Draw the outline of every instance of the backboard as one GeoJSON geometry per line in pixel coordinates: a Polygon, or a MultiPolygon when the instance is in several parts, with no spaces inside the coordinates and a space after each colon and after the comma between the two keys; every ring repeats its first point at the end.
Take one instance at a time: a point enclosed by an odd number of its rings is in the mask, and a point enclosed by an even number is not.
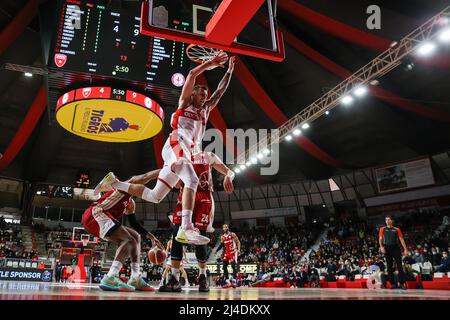
{"type": "Polygon", "coordinates": [[[73,243],[78,244],[84,245],[83,242],[87,244],[95,245],[99,242],[98,238],[91,235],[82,227],[73,227],[72,234],[72,239],[71,239],[73,243]]]}
{"type": "Polygon", "coordinates": [[[219,41],[212,41],[210,35],[213,24],[220,29],[217,33],[225,33],[228,28],[232,28],[236,19],[237,24],[239,14],[244,10],[239,11],[246,0],[225,0],[221,1],[211,0],[147,0],[142,2],[140,29],[142,34],[185,43],[187,47],[190,43],[223,50],[229,53],[235,53],[280,62],[284,60],[284,46],[281,32],[277,29],[275,17],[277,12],[271,0],[260,0],[257,6],[249,9],[248,17],[232,43],[226,43],[219,41]],[[231,3],[235,5],[234,11],[225,6],[231,3]],[[231,10],[231,16],[226,17],[227,9],[231,10]],[[224,19],[219,20],[220,13],[224,19]]]}

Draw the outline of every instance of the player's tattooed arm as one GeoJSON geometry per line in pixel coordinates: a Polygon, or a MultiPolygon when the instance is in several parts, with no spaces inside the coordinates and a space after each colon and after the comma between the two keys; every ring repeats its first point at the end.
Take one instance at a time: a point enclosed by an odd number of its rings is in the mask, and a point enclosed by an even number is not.
{"type": "Polygon", "coordinates": [[[151,233],[146,230],[137,220],[135,214],[135,203],[133,199],[130,204],[126,209],[125,213],[129,223],[132,229],[133,229],[137,232],[143,237],[150,239],[152,242],[152,246],[157,245],[163,249],[162,245],[156,237],[151,233]]]}
{"type": "Polygon", "coordinates": [[[223,61],[223,57],[219,55],[207,62],[201,64],[194,68],[189,72],[184,85],[183,84],[182,92],[179,99],[178,107],[181,108],[188,104],[190,102],[191,98],[192,91],[195,85],[195,81],[197,76],[198,76],[211,67],[215,67],[220,66],[223,61]]]}
{"type": "Polygon", "coordinates": [[[216,90],[211,96],[207,102],[206,102],[209,107],[210,110],[214,108],[216,106],[227,89],[229,85],[233,71],[234,71],[234,66],[236,57],[234,56],[229,59],[229,63],[228,70],[223,77],[220,82],[216,90]]]}
{"type": "Polygon", "coordinates": [[[136,184],[140,184],[145,185],[151,181],[157,179],[158,175],[159,175],[160,169],[157,169],[138,176],[134,176],[128,180],[129,183],[136,184]]]}

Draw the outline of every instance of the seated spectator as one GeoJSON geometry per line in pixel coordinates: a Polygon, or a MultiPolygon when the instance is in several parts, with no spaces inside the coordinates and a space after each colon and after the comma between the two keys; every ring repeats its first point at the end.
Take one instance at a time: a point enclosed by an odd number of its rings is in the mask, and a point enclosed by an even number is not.
{"type": "Polygon", "coordinates": [[[423,263],[425,261],[424,256],[420,253],[419,249],[416,249],[412,258],[413,259],[415,263],[423,263]]]}
{"type": "Polygon", "coordinates": [[[445,272],[450,272],[450,259],[448,256],[448,252],[444,251],[442,254],[441,264],[438,266],[437,271],[438,272],[447,273],[445,272]]]}

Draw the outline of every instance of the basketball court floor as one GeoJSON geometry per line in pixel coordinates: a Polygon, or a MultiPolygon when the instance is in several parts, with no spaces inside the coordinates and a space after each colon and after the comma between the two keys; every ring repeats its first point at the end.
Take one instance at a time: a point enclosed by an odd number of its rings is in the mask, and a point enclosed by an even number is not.
{"type": "Polygon", "coordinates": [[[103,291],[96,285],[83,284],[77,285],[69,284],[24,282],[0,281],[0,300],[388,300],[450,300],[450,291],[428,290],[379,290],[357,289],[314,289],[308,288],[304,289],[288,288],[251,288],[245,287],[233,289],[211,288],[210,293],[199,293],[196,288],[183,289],[183,293],[136,292],[130,293],[108,292],[103,291]]]}

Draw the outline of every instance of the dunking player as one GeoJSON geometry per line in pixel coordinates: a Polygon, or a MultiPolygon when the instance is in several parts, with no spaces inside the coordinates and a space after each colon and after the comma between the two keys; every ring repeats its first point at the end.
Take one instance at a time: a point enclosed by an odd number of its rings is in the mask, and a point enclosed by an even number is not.
{"type": "Polygon", "coordinates": [[[233,276],[235,280],[237,276],[237,258],[239,254],[241,245],[237,235],[229,230],[229,226],[225,223],[222,228],[223,228],[223,233],[221,237],[221,242],[220,246],[216,250],[216,252],[223,248],[224,248],[223,261],[223,267],[224,277],[227,281],[229,277],[228,269],[228,265],[231,263],[233,271],[233,276]]]}
{"type": "MultiPolygon", "coordinates": [[[[196,190],[199,182],[192,164],[191,156],[201,150],[201,144],[210,112],[218,103],[228,86],[234,69],[235,56],[229,59],[228,70],[223,77],[214,93],[208,98],[208,88],[200,85],[195,85],[195,78],[205,71],[220,66],[226,62],[228,58],[223,54],[219,54],[215,58],[196,67],[189,72],[181,94],[176,112],[172,115],[171,124],[173,130],[163,147],[162,156],[164,160],[164,166],[160,172],[156,186],[152,189],[146,188],[140,197],[148,202],[159,203],[166,196],[179,180],[183,181],[184,189],[182,200],[182,222],[176,238],[180,243],[205,244],[209,243],[209,238],[200,235],[192,223],[192,217],[196,190]]],[[[95,192],[108,189],[111,185],[116,189],[128,192],[130,185],[116,180],[113,173],[109,173],[96,187],[95,192]]]]}
{"type": "MultiPolygon", "coordinates": [[[[229,193],[233,192],[234,188],[233,184],[234,172],[223,163],[218,156],[213,153],[207,152],[201,152],[193,155],[193,167],[199,180],[199,183],[195,197],[194,214],[195,227],[199,229],[203,236],[208,232],[214,232],[212,226],[214,214],[213,184],[211,170],[212,167],[224,176],[223,186],[225,191],[229,193]]],[[[171,252],[171,269],[172,273],[168,283],[160,287],[159,291],[164,292],[180,292],[181,288],[179,283],[180,267],[180,263],[183,251],[183,244],[176,240],[176,236],[182,222],[182,204],[183,194],[185,189],[181,189],[178,200],[172,220],[174,227],[173,238],[171,252]]],[[[207,283],[206,272],[207,249],[205,244],[194,246],[199,268],[199,292],[208,292],[209,288],[207,283]]]]}
{"type": "MultiPolygon", "coordinates": [[[[108,273],[104,277],[101,281],[100,288],[109,291],[155,291],[143,279],[140,274],[141,235],[152,240],[153,245],[160,244],[157,239],[137,222],[135,216],[135,204],[130,195],[121,191],[115,190],[110,190],[104,194],[101,198],[91,204],[82,217],[82,223],[85,229],[92,235],[117,244],[119,245],[113,262],[108,273]],[[123,282],[118,277],[119,272],[128,257],[131,259],[131,276],[127,284],[123,282]],[[125,213],[132,228],[125,227],[119,221],[125,213]]],[[[155,170],[144,175],[130,179],[131,182],[142,183],[147,183],[157,177],[160,170],[155,170]]]]}

